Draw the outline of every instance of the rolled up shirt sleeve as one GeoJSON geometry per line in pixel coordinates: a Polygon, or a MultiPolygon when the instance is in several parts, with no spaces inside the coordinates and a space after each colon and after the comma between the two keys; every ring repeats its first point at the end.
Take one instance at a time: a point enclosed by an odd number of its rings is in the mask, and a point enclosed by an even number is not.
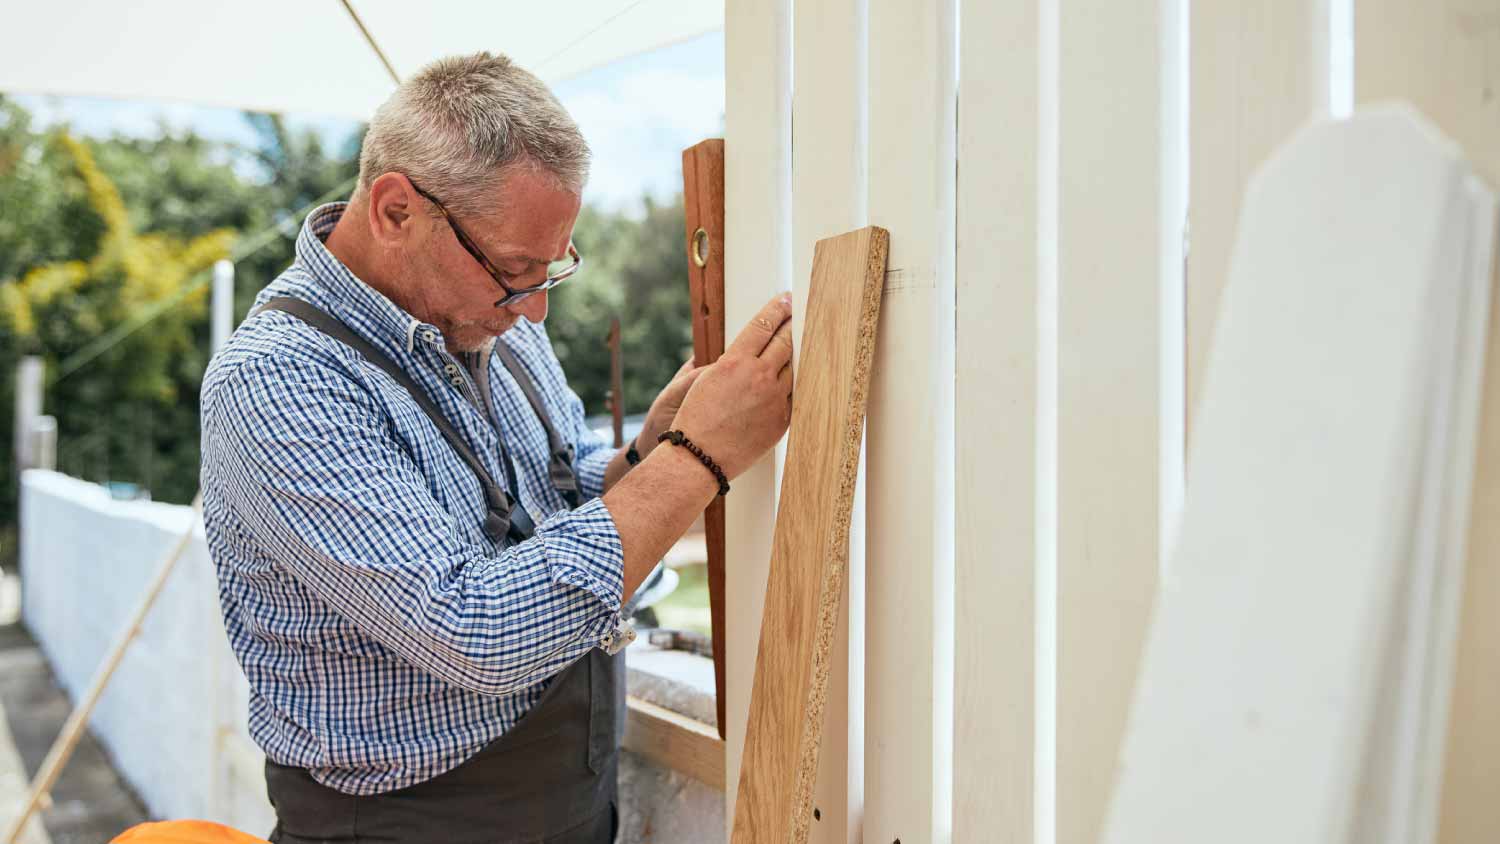
{"type": "Polygon", "coordinates": [[[464,529],[434,496],[428,482],[364,386],[328,365],[285,356],[267,356],[240,364],[204,408],[204,437],[221,438],[212,448],[224,501],[285,568],[334,611],[420,669],[445,681],[481,694],[502,695],[539,683],[596,646],[609,646],[624,634],[620,617],[623,559],[621,539],[608,509],[597,499],[542,521],[532,539],[501,551],[464,529]]]}

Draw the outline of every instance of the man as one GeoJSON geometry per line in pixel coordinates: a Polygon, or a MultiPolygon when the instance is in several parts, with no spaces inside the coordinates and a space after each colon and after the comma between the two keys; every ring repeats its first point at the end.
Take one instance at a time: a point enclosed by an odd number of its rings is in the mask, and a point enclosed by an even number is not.
{"type": "Polygon", "coordinates": [[[589,431],[542,329],[549,294],[581,261],[570,240],[590,155],[576,125],[541,82],[503,57],[483,54],[439,61],[400,87],[376,114],[362,144],[360,181],[349,202],[321,206],[308,217],[297,241],[295,262],[259,296],[256,308],[210,365],[202,392],[204,517],[229,638],[250,682],[251,733],[267,754],[267,789],[278,815],[276,842],[608,842],[616,829],[615,776],[623,697],[620,650],[633,634],[620,612],[626,600],[707,504],[783,435],[790,416],[790,303],[784,296],[770,302],[712,367],[685,367],[655,400],[633,448],[613,452],[589,431]]]}

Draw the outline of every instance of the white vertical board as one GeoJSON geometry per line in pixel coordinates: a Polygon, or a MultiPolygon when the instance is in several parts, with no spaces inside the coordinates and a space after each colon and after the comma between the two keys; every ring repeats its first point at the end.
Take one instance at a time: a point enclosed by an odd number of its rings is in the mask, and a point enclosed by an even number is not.
{"type": "MultiPolygon", "coordinates": [[[[815,242],[867,225],[867,28],[865,0],[822,0],[795,4],[793,28],[793,66],[799,69],[793,81],[792,214],[794,361],[800,358],[802,336],[797,316],[805,311],[815,242]]],[[[863,673],[864,655],[864,471],[859,472],[850,527],[850,552],[843,589],[842,613],[831,651],[810,842],[860,844],[863,785],[864,723],[863,673]]]]}
{"type": "Polygon", "coordinates": [[[1415,844],[1431,840],[1436,803],[1434,749],[1441,746],[1472,461],[1495,204],[1449,144],[1403,108],[1312,126],[1300,133],[1260,171],[1249,187],[1193,444],[1194,477],[1177,552],[1157,602],[1106,836],[1107,844],[1415,844]]]}
{"type": "MultiPolygon", "coordinates": [[[[1500,8],[1491,0],[1355,0],[1355,98],[1362,103],[1399,98],[1408,100],[1459,143],[1479,174],[1491,185],[1500,185],[1500,32],[1500,8]]],[[[1500,672],[1500,534],[1500,521],[1492,516],[1500,506],[1500,332],[1490,331],[1484,403],[1464,594],[1445,774],[1440,841],[1452,844],[1493,840],[1500,825],[1500,672]]],[[[1492,310],[1491,326],[1500,324],[1492,310]]]]}
{"type": "Polygon", "coordinates": [[[946,842],[951,838],[954,522],[953,452],[956,42],[955,0],[884,0],[869,7],[869,223],[889,229],[891,241],[867,419],[866,649],[865,841],[946,842]]]}
{"type": "Polygon", "coordinates": [[[1055,190],[1055,137],[1047,123],[1055,117],[1055,77],[1043,72],[1043,62],[1053,60],[1043,31],[1049,0],[963,0],[961,11],[957,154],[962,177],[957,183],[956,344],[955,428],[956,482],[953,840],[1033,842],[1038,824],[1034,811],[1037,785],[1047,789],[1046,770],[1038,771],[1038,572],[1050,564],[1047,520],[1056,516],[1045,490],[1055,474],[1051,431],[1055,415],[1055,362],[1042,351],[1055,343],[1055,222],[1042,219],[1042,190],[1055,190]]]}
{"type": "Polygon", "coordinates": [[[1330,112],[1330,0],[1258,0],[1254,2],[1198,2],[1191,13],[1191,162],[1187,272],[1187,412],[1191,420],[1201,385],[1222,290],[1227,280],[1231,247],[1248,177],[1275,149],[1308,120],[1330,112]]]}
{"type": "MultiPolygon", "coordinates": [[[[789,289],[791,269],[790,210],[791,120],[791,0],[727,0],[725,10],[725,46],[726,80],[734,80],[725,100],[725,312],[727,336],[733,337],[777,291],[789,289]]],[[[735,481],[735,493],[726,499],[726,720],[726,840],[730,832],[754,674],[775,517],[775,461],[769,456],[735,481]]]]}
{"type": "Polygon", "coordinates": [[[1101,828],[1159,566],[1159,526],[1163,459],[1180,466],[1180,454],[1162,454],[1163,354],[1171,328],[1164,323],[1163,280],[1181,272],[1180,258],[1163,247],[1180,239],[1180,223],[1164,223],[1169,200],[1161,146],[1168,138],[1164,105],[1175,82],[1167,73],[1170,1],[1069,0],[1061,4],[1059,20],[1058,362],[1056,840],[1061,844],[1094,844],[1101,828]]]}

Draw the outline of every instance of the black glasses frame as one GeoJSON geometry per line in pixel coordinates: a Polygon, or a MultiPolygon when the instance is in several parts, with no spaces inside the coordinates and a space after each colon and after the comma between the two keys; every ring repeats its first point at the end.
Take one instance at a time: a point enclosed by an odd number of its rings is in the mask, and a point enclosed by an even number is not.
{"type": "Polygon", "coordinates": [[[419,187],[408,178],[408,182],[417,193],[428,201],[440,212],[459,243],[505,292],[505,296],[495,302],[494,307],[504,307],[555,287],[576,273],[581,266],[582,259],[574,244],[570,241],[566,250],[573,263],[558,272],[549,274],[541,284],[526,288],[515,288],[506,282],[504,277],[508,275],[494,266],[462,228],[439,200],[419,187]]]}

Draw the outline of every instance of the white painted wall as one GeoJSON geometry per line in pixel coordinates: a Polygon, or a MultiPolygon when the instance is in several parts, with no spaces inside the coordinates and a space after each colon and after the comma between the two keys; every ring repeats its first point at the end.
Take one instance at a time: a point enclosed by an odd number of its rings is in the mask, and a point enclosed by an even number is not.
{"type": "MultiPolygon", "coordinates": [[[[259,774],[260,755],[249,742],[246,724],[247,684],[228,651],[216,597],[216,583],[201,525],[102,697],[90,725],[121,774],[158,818],[210,818],[255,834],[268,834],[274,821],[259,774]],[[220,723],[235,737],[221,744],[215,740],[220,723]]],[[[189,507],[150,502],[113,501],[102,487],[53,472],[31,469],[22,478],[20,559],[24,621],[50,662],[61,686],[74,698],[86,689],[166,552],[192,519],[189,507]]]]}

